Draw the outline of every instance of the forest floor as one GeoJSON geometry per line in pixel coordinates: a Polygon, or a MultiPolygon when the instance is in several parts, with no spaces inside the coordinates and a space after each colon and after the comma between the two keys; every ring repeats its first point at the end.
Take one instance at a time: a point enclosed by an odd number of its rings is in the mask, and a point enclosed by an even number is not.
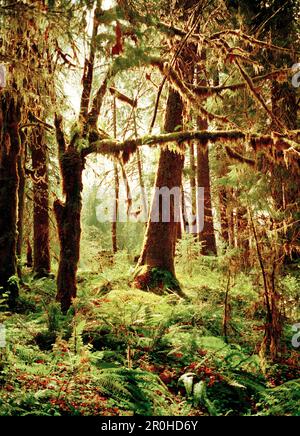
{"type": "Polygon", "coordinates": [[[265,315],[261,302],[259,272],[237,273],[229,285],[229,309],[227,342],[223,332],[224,302],[228,278],[215,259],[204,258],[195,266],[187,261],[185,268],[178,266],[178,278],[189,299],[184,301],[171,294],[162,296],[136,290],[131,287],[133,265],[129,262],[125,253],[119,253],[113,266],[108,266],[99,273],[88,271],[79,271],[79,294],[67,315],[62,315],[55,301],[55,279],[34,279],[29,272],[24,277],[18,313],[0,312],[0,323],[4,323],[6,331],[6,346],[0,349],[0,415],[154,415],[190,416],[213,415],[300,415],[300,385],[299,348],[292,348],[292,325],[297,323],[300,276],[298,268],[282,277],[281,284],[289,310],[285,315],[283,341],[286,351],[278,363],[269,364],[258,355],[263,336],[265,315]]]}

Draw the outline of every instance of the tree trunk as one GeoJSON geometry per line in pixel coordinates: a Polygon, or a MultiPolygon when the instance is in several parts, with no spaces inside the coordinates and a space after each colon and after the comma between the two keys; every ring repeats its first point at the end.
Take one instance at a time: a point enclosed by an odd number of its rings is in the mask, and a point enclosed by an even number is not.
{"type": "MultiPolygon", "coordinates": [[[[18,158],[18,174],[19,178],[18,195],[18,211],[17,232],[18,236],[17,237],[17,246],[16,251],[18,260],[18,264],[17,268],[18,272],[18,275],[21,279],[22,273],[22,259],[23,237],[24,211],[25,193],[25,189],[26,181],[24,165],[24,150],[22,149],[18,158]]],[[[24,142],[24,136],[20,135],[21,140],[24,142]]]]}
{"type": "Polygon", "coordinates": [[[27,241],[26,258],[26,265],[28,268],[32,268],[33,264],[33,260],[32,249],[29,239],[27,241]]]}
{"type": "MultiPolygon", "coordinates": [[[[271,186],[272,196],[277,209],[287,213],[287,216],[293,213],[294,220],[294,224],[288,227],[284,237],[286,240],[286,247],[289,247],[289,255],[286,256],[285,260],[288,264],[291,258],[297,261],[300,257],[300,224],[298,219],[299,211],[299,205],[298,201],[300,194],[300,181],[299,176],[300,160],[299,156],[293,157],[293,163],[287,167],[282,158],[274,162],[270,161],[268,167],[272,174],[272,182],[271,186]]],[[[277,117],[283,122],[287,129],[293,130],[297,130],[297,108],[298,106],[296,89],[289,85],[273,82],[271,90],[272,104],[272,110],[277,117]]],[[[289,61],[291,65],[294,61],[290,59],[289,61]]],[[[281,66],[281,62],[278,64],[281,66]]]]}
{"type": "MultiPolygon", "coordinates": [[[[167,188],[169,191],[175,188],[176,192],[180,193],[182,182],[182,174],[184,163],[184,155],[168,150],[161,150],[155,184],[156,192],[152,204],[150,216],[147,227],[142,253],[139,262],[138,267],[145,266],[135,279],[135,284],[139,289],[148,290],[162,291],[166,288],[174,290],[180,293],[180,288],[175,276],[174,258],[177,235],[178,223],[180,219],[180,206],[181,202],[180,195],[170,195],[169,216],[169,220],[164,220],[163,214],[166,210],[168,205],[164,198],[157,193],[160,188],[167,188]]],[[[182,126],[182,120],[183,104],[180,95],[170,88],[167,103],[164,131],[168,132],[172,132],[180,126],[182,126]]]]}
{"type": "Polygon", "coordinates": [[[114,185],[115,189],[114,206],[113,212],[112,229],[112,249],[114,254],[117,253],[118,248],[117,241],[117,225],[118,219],[119,213],[118,215],[119,209],[119,180],[118,167],[116,163],[114,165],[114,185]]]}
{"type": "Polygon", "coordinates": [[[221,234],[223,240],[228,246],[229,244],[229,226],[228,211],[227,207],[228,199],[228,195],[227,191],[225,187],[220,187],[219,192],[219,200],[220,214],[221,234]]]}
{"type": "Polygon", "coordinates": [[[16,275],[17,271],[16,249],[17,243],[17,227],[18,193],[19,180],[18,171],[18,159],[21,147],[19,132],[19,124],[21,117],[21,111],[20,102],[7,92],[1,95],[0,106],[0,205],[0,288],[9,294],[8,301],[10,309],[14,308],[18,294],[18,285],[16,280],[10,280],[11,277],[16,275]]]}
{"type": "Polygon", "coordinates": [[[120,165],[121,167],[122,177],[126,193],[126,211],[127,219],[129,222],[130,218],[131,211],[132,205],[132,196],[129,182],[126,171],[124,163],[121,161],[120,165]]]}
{"type": "Polygon", "coordinates": [[[184,187],[182,184],[181,189],[181,221],[183,222],[178,222],[178,230],[177,239],[181,239],[184,232],[189,232],[189,222],[187,212],[186,199],[185,194],[184,187]]]}
{"type": "MultiPolygon", "coordinates": [[[[118,167],[117,163],[114,163],[114,188],[115,192],[114,203],[113,215],[112,224],[112,249],[114,254],[117,253],[118,248],[117,241],[117,225],[119,214],[119,197],[120,185],[119,178],[118,167]]],[[[117,107],[116,96],[113,99],[113,121],[114,139],[117,139],[117,107]]]]}
{"type": "Polygon", "coordinates": [[[236,239],[235,230],[235,225],[234,208],[233,204],[235,203],[235,199],[234,196],[235,196],[233,188],[229,188],[227,192],[228,196],[226,197],[230,200],[227,202],[227,214],[228,220],[229,240],[229,246],[233,248],[234,247],[236,247],[236,242],[235,244],[236,239]],[[229,202],[230,204],[229,206],[228,204],[229,202]]]}
{"type": "Polygon", "coordinates": [[[97,124],[103,99],[107,86],[107,76],[95,96],[92,103],[90,113],[89,110],[93,78],[93,73],[96,45],[96,40],[99,23],[98,15],[101,11],[100,2],[96,8],[94,15],[92,36],[91,41],[89,58],[86,58],[82,80],[83,89],[81,98],[80,113],[78,123],[81,127],[81,133],[77,132],[73,135],[68,145],[62,127],[62,117],[55,114],[55,120],[56,138],[58,146],[59,163],[63,184],[63,192],[65,196],[65,203],[57,199],[54,203],[54,210],[58,227],[60,246],[60,254],[59,267],[57,277],[57,300],[61,303],[61,308],[64,313],[68,310],[77,293],[77,271],[80,254],[81,221],[82,199],[82,188],[83,190],[82,178],[85,162],[84,154],[78,141],[81,139],[88,139],[89,143],[98,139],[97,124]]]}
{"type": "Polygon", "coordinates": [[[241,252],[241,257],[240,257],[242,268],[245,269],[249,268],[251,259],[250,252],[250,244],[249,240],[250,236],[249,225],[247,217],[247,209],[244,207],[239,207],[237,210],[237,245],[241,252]]]}
{"type": "MultiPolygon", "coordinates": [[[[209,154],[208,143],[204,144],[197,143],[197,188],[204,188],[204,218],[203,229],[199,229],[199,241],[202,243],[201,248],[201,254],[206,255],[217,255],[217,251],[213,219],[211,196],[210,171],[209,162],[209,154]]],[[[207,80],[205,75],[202,80],[200,74],[200,65],[197,65],[196,72],[196,81],[198,85],[207,86],[207,80]]],[[[208,130],[208,120],[197,116],[197,126],[199,130],[208,130]]],[[[206,64],[207,54],[204,49],[201,53],[200,58],[205,68],[206,64]]]]}
{"type": "MultiPolygon", "coordinates": [[[[196,170],[195,153],[194,144],[192,141],[189,146],[190,166],[190,181],[191,201],[191,205],[192,217],[196,217],[192,223],[191,221],[191,226],[197,226],[197,220],[196,213],[197,209],[196,198],[196,170]]],[[[197,234],[197,232],[192,232],[195,234],[195,238],[197,234]]]]}
{"type": "MultiPolygon", "coordinates": [[[[202,254],[207,255],[211,254],[213,255],[217,255],[216,241],[215,236],[214,230],[212,209],[211,194],[210,178],[209,161],[209,153],[208,146],[203,147],[203,144],[197,144],[197,184],[200,189],[200,187],[204,188],[204,225],[202,231],[199,232],[199,241],[202,242],[202,254]]],[[[207,122],[202,119],[198,119],[198,122],[197,122],[199,130],[203,129],[207,129],[207,122]]]]}
{"type": "MultiPolygon", "coordinates": [[[[232,195],[232,188],[229,187],[221,183],[218,188],[219,210],[219,215],[221,230],[221,236],[226,245],[230,247],[232,246],[233,236],[232,227],[231,229],[233,219],[232,214],[232,204],[233,200],[232,195]]],[[[217,173],[217,177],[221,179],[227,176],[229,171],[228,166],[228,159],[224,152],[217,150],[218,167],[217,173]]]]}
{"type": "Polygon", "coordinates": [[[60,303],[64,313],[68,310],[72,302],[72,299],[76,297],[77,287],[77,281],[76,279],[78,264],[80,256],[81,214],[82,204],[81,196],[82,188],[82,174],[84,167],[84,161],[79,151],[70,148],[60,158],[61,169],[63,180],[64,193],[66,197],[64,204],[60,200],[56,200],[54,204],[54,210],[57,221],[60,245],[60,258],[57,279],[57,299],[60,303]]]}
{"type": "MultiPolygon", "coordinates": [[[[142,163],[143,155],[142,150],[140,151],[137,147],[136,153],[137,159],[137,163],[139,182],[141,192],[142,210],[142,218],[143,222],[147,222],[148,212],[148,204],[146,194],[144,181],[143,174],[143,170],[142,163]]],[[[136,114],[134,110],[133,114],[133,118],[134,128],[135,138],[139,137],[138,136],[137,126],[136,119],[136,114]]]]}
{"type": "Polygon", "coordinates": [[[141,191],[142,209],[142,218],[143,222],[146,222],[148,215],[148,206],[146,194],[144,181],[143,178],[143,172],[141,158],[142,152],[140,152],[138,148],[137,151],[137,162],[139,181],[141,191]]]}
{"type": "Polygon", "coordinates": [[[39,130],[36,130],[33,135],[32,150],[32,165],[35,177],[34,178],[33,188],[34,194],[34,202],[33,219],[34,223],[33,227],[34,233],[34,271],[38,277],[43,277],[49,275],[51,266],[50,261],[49,225],[49,191],[48,168],[48,153],[47,146],[45,143],[45,135],[43,130],[40,126],[39,130]]]}

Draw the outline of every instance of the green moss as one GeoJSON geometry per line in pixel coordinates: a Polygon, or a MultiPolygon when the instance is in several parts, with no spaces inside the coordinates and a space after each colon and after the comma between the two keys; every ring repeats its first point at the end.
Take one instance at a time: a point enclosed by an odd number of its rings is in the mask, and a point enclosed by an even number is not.
{"type": "Polygon", "coordinates": [[[174,292],[178,293],[183,296],[179,282],[173,274],[169,271],[164,269],[158,268],[150,268],[146,266],[141,269],[141,270],[136,277],[134,283],[137,288],[146,291],[150,290],[160,295],[164,294],[166,292],[174,292]]]}

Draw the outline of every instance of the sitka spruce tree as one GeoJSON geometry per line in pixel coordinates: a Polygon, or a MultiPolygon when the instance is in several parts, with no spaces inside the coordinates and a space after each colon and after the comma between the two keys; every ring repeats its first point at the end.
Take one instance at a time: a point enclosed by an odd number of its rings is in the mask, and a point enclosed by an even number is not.
{"type": "Polygon", "coordinates": [[[22,102],[20,97],[17,92],[7,91],[0,94],[0,161],[0,205],[1,209],[0,220],[0,294],[8,293],[8,299],[10,308],[14,308],[18,294],[16,249],[17,247],[17,221],[18,199],[18,185],[19,181],[18,170],[18,159],[21,149],[19,130],[21,119],[21,112],[22,102]]]}
{"type": "MultiPolygon", "coordinates": [[[[178,189],[181,187],[182,179],[182,173],[184,162],[183,152],[178,151],[162,150],[160,154],[155,184],[155,192],[145,237],[144,245],[138,267],[138,271],[135,281],[135,285],[139,288],[146,290],[150,289],[155,290],[161,289],[162,292],[165,288],[181,293],[180,288],[175,276],[175,268],[174,264],[175,250],[177,239],[178,225],[180,222],[180,208],[181,202],[178,189]],[[166,196],[164,194],[165,189],[167,189],[166,196]],[[157,193],[161,191],[162,195],[157,193]]],[[[167,101],[164,128],[165,132],[172,132],[181,128],[182,130],[182,124],[183,102],[178,92],[170,88],[167,101]]]]}

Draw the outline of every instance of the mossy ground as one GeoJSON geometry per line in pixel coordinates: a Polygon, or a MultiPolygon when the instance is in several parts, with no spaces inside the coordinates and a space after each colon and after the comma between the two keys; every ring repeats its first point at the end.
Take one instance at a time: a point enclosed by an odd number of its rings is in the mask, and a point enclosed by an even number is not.
{"type": "MultiPolygon", "coordinates": [[[[226,272],[211,260],[203,258],[191,274],[178,267],[178,280],[189,299],[181,299],[174,294],[160,295],[135,289],[131,285],[133,266],[123,255],[112,265],[99,274],[92,271],[80,271],[78,297],[66,316],[61,314],[55,300],[55,281],[50,278],[35,280],[28,274],[25,278],[18,313],[12,314],[4,309],[0,314],[1,320],[6,326],[6,347],[0,349],[0,415],[7,415],[170,415],[299,415],[300,372],[298,363],[299,351],[291,346],[292,326],[298,315],[293,309],[286,317],[283,340],[286,352],[275,365],[260,361],[259,350],[264,328],[264,311],[261,300],[259,279],[255,272],[237,274],[229,292],[230,316],[228,323],[228,344],[224,340],[222,326],[226,285],[226,272]]],[[[291,298],[290,307],[297,304],[291,298]]]]}

